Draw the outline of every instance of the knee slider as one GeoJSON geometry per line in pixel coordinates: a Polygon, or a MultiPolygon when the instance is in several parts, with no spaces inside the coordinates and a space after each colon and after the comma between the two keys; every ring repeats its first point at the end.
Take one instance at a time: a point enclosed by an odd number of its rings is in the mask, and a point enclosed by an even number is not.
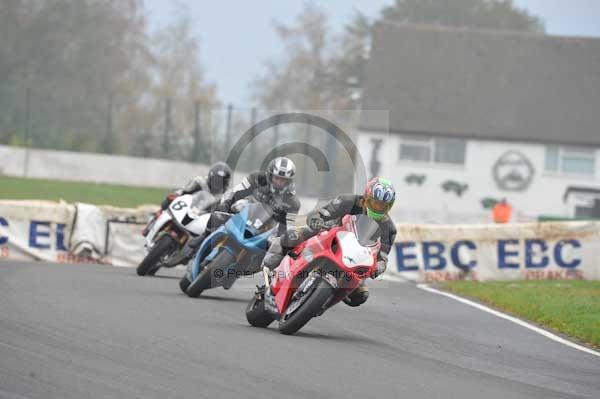
{"type": "Polygon", "coordinates": [[[348,305],[352,307],[357,307],[366,302],[369,296],[369,291],[367,287],[361,287],[351,293],[348,297],[343,300],[348,305]]]}

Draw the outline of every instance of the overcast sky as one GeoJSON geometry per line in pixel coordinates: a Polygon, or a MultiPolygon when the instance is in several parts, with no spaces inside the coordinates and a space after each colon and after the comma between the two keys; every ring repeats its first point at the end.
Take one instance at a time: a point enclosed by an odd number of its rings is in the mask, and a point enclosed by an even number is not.
{"type": "MultiPolygon", "coordinates": [[[[202,58],[209,79],[217,84],[220,98],[237,106],[250,106],[249,84],[262,72],[265,61],[278,55],[282,49],[272,27],[273,20],[285,23],[291,23],[302,8],[304,0],[179,0],[175,2],[170,0],[145,0],[149,13],[150,26],[155,28],[169,22],[176,16],[177,4],[182,4],[188,10],[195,25],[195,33],[201,38],[202,58]]],[[[515,4],[544,19],[549,34],[600,37],[600,0],[514,0],[515,4]]],[[[340,30],[357,9],[372,18],[376,17],[384,6],[393,4],[393,0],[313,0],[329,14],[333,30],[340,30]]]]}

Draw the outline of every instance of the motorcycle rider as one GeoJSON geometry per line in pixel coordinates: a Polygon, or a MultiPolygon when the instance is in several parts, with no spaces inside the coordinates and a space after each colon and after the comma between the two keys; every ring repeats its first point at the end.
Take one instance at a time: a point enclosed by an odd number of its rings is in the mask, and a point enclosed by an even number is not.
{"type": "MultiPolygon", "coordinates": [[[[237,201],[251,197],[264,204],[268,205],[273,211],[273,219],[280,224],[274,238],[285,234],[288,222],[293,222],[300,208],[300,202],[296,195],[294,184],[296,169],[293,161],[286,157],[279,157],[271,160],[265,171],[253,172],[231,190],[225,193],[210,218],[204,235],[196,237],[190,241],[189,246],[194,250],[199,247],[204,239],[228,220],[232,211],[232,207],[237,201]]],[[[224,285],[225,290],[232,285],[224,285]]]]}
{"type": "MultiPolygon", "coordinates": [[[[339,225],[343,216],[347,214],[355,215],[364,213],[379,223],[381,235],[381,247],[379,252],[376,272],[371,276],[374,280],[386,270],[388,257],[396,236],[396,227],[388,214],[395,201],[395,189],[389,180],[379,177],[375,177],[368,182],[363,195],[341,195],[332,200],[321,208],[310,213],[307,217],[307,227],[289,230],[280,240],[279,245],[272,245],[263,261],[263,266],[273,270],[277,267],[287,252],[303,242],[314,236],[322,229],[333,224],[339,225]]],[[[353,307],[358,306],[365,302],[370,294],[368,288],[364,282],[344,299],[345,303],[353,307]]]]}
{"type": "MultiPolygon", "coordinates": [[[[224,192],[229,188],[231,177],[231,170],[227,164],[223,162],[215,162],[210,168],[207,176],[197,176],[190,180],[184,187],[180,188],[169,194],[161,203],[161,211],[165,211],[170,205],[175,198],[185,194],[193,194],[200,191],[210,192],[215,198],[220,199],[224,192]]],[[[142,234],[146,236],[150,230],[156,218],[160,214],[160,210],[143,230],[142,234]]]]}
{"type": "Polygon", "coordinates": [[[207,191],[214,195],[215,197],[220,198],[229,187],[231,176],[231,170],[227,164],[223,162],[216,162],[210,167],[207,177],[197,176],[192,179],[183,187],[175,191],[167,196],[161,205],[162,210],[166,210],[174,198],[186,194],[193,194],[199,191],[207,191]]]}
{"type": "Polygon", "coordinates": [[[284,233],[288,222],[292,222],[300,209],[300,202],[296,195],[294,184],[296,169],[292,160],[286,157],[278,157],[270,161],[265,171],[260,171],[250,174],[240,183],[231,190],[225,193],[215,210],[230,213],[232,205],[242,199],[252,196],[258,201],[268,205],[273,209],[274,214],[274,218],[280,225],[280,232],[284,233]]]}

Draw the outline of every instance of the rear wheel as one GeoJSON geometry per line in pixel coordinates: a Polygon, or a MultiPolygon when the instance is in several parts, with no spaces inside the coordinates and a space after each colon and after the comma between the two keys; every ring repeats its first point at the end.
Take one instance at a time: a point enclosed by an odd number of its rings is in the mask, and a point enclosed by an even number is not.
{"type": "Polygon", "coordinates": [[[227,250],[222,250],[199,274],[193,282],[189,286],[186,291],[187,295],[191,297],[198,297],[204,290],[216,287],[222,284],[226,279],[225,275],[229,266],[234,262],[234,258],[227,250]]]}
{"type": "Polygon", "coordinates": [[[252,300],[248,304],[246,308],[246,316],[249,324],[255,327],[265,328],[269,326],[274,320],[273,316],[267,312],[264,305],[264,301],[259,299],[254,296],[252,300]]]}
{"type": "Polygon", "coordinates": [[[334,288],[330,286],[327,282],[319,278],[312,290],[304,296],[293,300],[279,322],[279,331],[284,334],[289,335],[296,333],[301,328],[311,319],[319,314],[328,300],[334,293],[334,288]],[[296,309],[293,303],[297,301],[303,301],[296,309]],[[290,314],[287,312],[295,308],[295,310],[290,314]]]}
{"type": "Polygon", "coordinates": [[[159,268],[161,259],[172,252],[176,247],[176,242],[174,238],[167,234],[163,234],[159,239],[139,265],[137,268],[137,274],[141,276],[150,275],[154,275],[159,268]]]}

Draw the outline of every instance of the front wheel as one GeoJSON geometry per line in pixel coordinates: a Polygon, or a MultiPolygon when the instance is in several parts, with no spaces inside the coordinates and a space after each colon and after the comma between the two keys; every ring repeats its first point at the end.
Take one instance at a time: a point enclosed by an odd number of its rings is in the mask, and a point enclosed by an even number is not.
{"type": "Polygon", "coordinates": [[[279,323],[279,331],[284,334],[289,335],[296,333],[301,328],[311,319],[319,314],[326,303],[334,293],[335,289],[324,280],[320,278],[313,290],[308,293],[308,297],[301,297],[292,301],[283,315],[279,323]],[[287,314],[290,309],[294,309],[294,301],[304,301],[291,314],[287,314]]]}
{"type": "Polygon", "coordinates": [[[204,290],[216,287],[223,284],[221,283],[226,279],[225,275],[229,266],[235,261],[234,257],[226,250],[222,250],[198,275],[194,281],[189,285],[186,291],[187,295],[194,298],[199,296],[204,290]]]}
{"type": "Polygon", "coordinates": [[[191,283],[189,279],[187,278],[187,274],[180,280],[179,284],[180,288],[183,293],[187,294],[187,290],[191,283]]]}
{"type": "Polygon", "coordinates": [[[248,304],[246,308],[246,314],[247,320],[249,324],[255,327],[265,328],[269,326],[274,320],[272,315],[266,311],[263,300],[260,300],[255,296],[248,304]]]}
{"type": "Polygon", "coordinates": [[[174,250],[176,246],[176,242],[173,237],[167,234],[163,234],[159,239],[139,265],[136,271],[139,276],[154,275],[159,268],[160,261],[174,250]]]}

